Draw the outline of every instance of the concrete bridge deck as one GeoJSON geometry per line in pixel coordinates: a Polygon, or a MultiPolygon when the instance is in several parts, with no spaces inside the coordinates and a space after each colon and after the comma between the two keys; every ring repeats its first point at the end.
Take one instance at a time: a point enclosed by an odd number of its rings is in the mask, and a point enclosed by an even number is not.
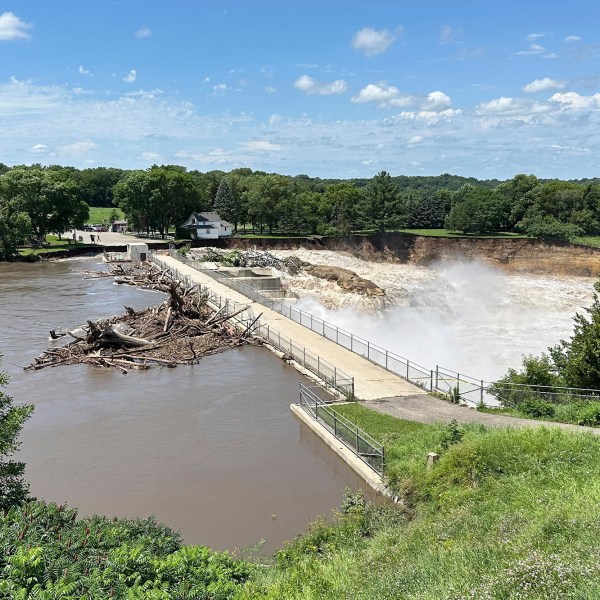
{"type": "Polygon", "coordinates": [[[577,432],[586,431],[595,435],[600,435],[600,428],[587,427],[555,422],[531,420],[498,414],[483,413],[466,407],[450,403],[430,395],[422,389],[377,365],[276,312],[253,301],[247,297],[168,255],[160,255],[160,259],[166,264],[188,276],[194,281],[205,285],[223,297],[241,304],[251,304],[256,317],[262,312],[262,322],[292,339],[355,378],[355,394],[367,407],[379,412],[403,419],[424,423],[448,422],[455,420],[461,423],[477,423],[494,427],[530,427],[535,426],[556,427],[577,432]]]}
{"type": "Polygon", "coordinates": [[[397,396],[427,395],[425,391],[394,374],[374,364],[362,357],[272,310],[257,303],[240,293],[220,283],[204,274],[168,255],[160,255],[161,261],[189,277],[195,282],[206,285],[224,298],[243,304],[251,304],[255,315],[262,313],[261,322],[293,340],[354,378],[355,396],[362,400],[372,400],[397,396]]]}

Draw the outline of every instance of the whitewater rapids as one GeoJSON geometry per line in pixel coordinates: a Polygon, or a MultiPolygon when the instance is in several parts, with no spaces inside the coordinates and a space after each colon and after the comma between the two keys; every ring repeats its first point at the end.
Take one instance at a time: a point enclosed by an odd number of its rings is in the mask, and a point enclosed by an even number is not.
{"type": "Polygon", "coordinates": [[[595,278],[506,273],[481,262],[446,262],[424,267],[415,265],[365,261],[344,253],[301,249],[294,251],[271,252],[280,258],[293,255],[312,264],[322,264],[347,268],[372,281],[386,291],[385,298],[371,298],[343,291],[334,283],[306,275],[285,276],[286,285],[299,299],[296,306],[329,322],[422,365],[428,369],[439,365],[480,379],[493,380],[505,373],[509,367],[519,368],[523,355],[540,353],[572,334],[573,316],[591,303],[595,278]]]}

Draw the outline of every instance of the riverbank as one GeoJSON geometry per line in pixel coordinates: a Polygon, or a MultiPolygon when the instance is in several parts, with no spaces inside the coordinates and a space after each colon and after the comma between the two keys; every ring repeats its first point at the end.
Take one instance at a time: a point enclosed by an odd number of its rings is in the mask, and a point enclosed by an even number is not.
{"type": "MultiPolygon", "coordinates": [[[[294,250],[301,248],[316,250],[329,250],[346,253],[365,260],[427,265],[441,261],[480,260],[509,272],[582,276],[588,277],[600,275],[600,248],[565,242],[550,242],[529,238],[438,237],[396,232],[329,237],[325,236],[276,238],[271,237],[233,238],[222,238],[214,240],[193,240],[189,242],[192,248],[214,247],[224,249],[294,250]]],[[[106,250],[121,252],[126,251],[126,242],[121,234],[112,234],[117,236],[117,240],[109,244],[97,244],[45,252],[41,260],[57,259],[83,255],[106,250]]],[[[136,241],[144,241],[153,249],[167,249],[171,243],[141,238],[132,238],[136,241]]]]}

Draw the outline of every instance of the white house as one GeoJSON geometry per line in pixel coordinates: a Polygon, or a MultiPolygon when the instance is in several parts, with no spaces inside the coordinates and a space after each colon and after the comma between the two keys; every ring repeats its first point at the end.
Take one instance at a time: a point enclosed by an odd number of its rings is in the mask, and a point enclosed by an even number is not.
{"type": "Polygon", "coordinates": [[[181,226],[181,228],[191,231],[193,236],[198,239],[216,239],[222,237],[231,237],[233,229],[232,224],[220,218],[218,214],[214,212],[205,212],[199,213],[193,212],[187,220],[181,226]]]}

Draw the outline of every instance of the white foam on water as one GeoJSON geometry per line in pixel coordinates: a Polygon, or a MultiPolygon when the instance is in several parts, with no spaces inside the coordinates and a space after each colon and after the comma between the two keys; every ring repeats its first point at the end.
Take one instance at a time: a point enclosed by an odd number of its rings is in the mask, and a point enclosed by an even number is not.
{"type": "Polygon", "coordinates": [[[505,374],[508,367],[520,367],[523,354],[538,354],[572,334],[573,315],[591,302],[595,278],[507,273],[481,262],[447,262],[425,267],[415,265],[365,261],[343,253],[301,249],[293,252],[287,251],[272,252],[280,257],[292,254],[307,262],[347,268],[372,281],[387,292],[384,299],[345,292],[334,283],[304,275],[286,278],[289,289],[300,297],[297,306],[338,326],[430,369],[438,365],[488,381],[505,374]]]}

